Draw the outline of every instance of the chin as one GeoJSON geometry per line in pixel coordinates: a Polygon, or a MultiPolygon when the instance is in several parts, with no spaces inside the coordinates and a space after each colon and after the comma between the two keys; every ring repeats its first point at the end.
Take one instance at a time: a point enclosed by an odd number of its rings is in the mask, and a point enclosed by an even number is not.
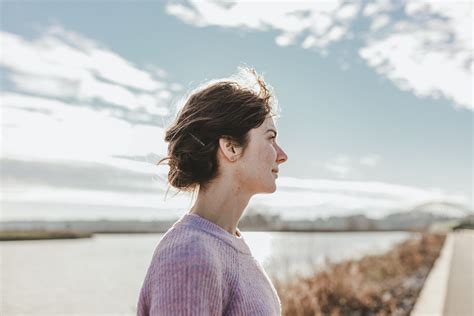
{"type": "Polygon", "coordinates": [[[277,188],[275,179],[270,179],[272,180],[268,180],[268,182],[260,182],[258,186],[259,187],[254,187],[255,189],[254,194],[270,194],[275,192],[277,188]]]}
{"type": "Polygon", "coordinates": [[[272,183],[274,184],[269,187],[268,188],[265,192],[268,193],[273,193],[275,192],[277,187],[276,188],[276,183],[272,183]]]}
{"type": "Polygon", "coordinates": [[[275,192],[276,190],[276,185],[274,184],[273,186],[271,185],[263,187],[254,194],[270,194],[275,192]]]}

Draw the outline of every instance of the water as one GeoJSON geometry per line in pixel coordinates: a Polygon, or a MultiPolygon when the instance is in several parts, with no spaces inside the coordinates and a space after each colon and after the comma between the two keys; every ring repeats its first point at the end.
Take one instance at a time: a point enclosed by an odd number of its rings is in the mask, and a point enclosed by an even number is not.
{"type": "MultiPolygon", "coordinates": [[[[0,315],[16,315],[20,314],[41,315],[135,315],[138,295],[155,247],[163,234],[97,234],[91,239],[0,242],[0,255],[1,259],[0,272],[2,305],[0,311],[0,315]]],[[[398,232],[370,233],[302,233],[280,232],[244,232],[243,235],[256,259],[262,264],[269,275],[286,281],[297,275],[308,275],[325,264],[326,260],[333,262],[360,257],[366,254],[386,251],[396,243],[410,237],[410,233],[398,232]]]]}

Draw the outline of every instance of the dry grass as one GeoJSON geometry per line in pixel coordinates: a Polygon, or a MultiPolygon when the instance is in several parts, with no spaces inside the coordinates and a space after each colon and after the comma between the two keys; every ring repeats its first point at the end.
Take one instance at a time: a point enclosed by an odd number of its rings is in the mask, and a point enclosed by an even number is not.
{"type": "Polygon", "coordinates": [[[293,282],[284,283],[275,278],[273,281],[282,302],[283,315],[301,316],[318,315],[408,315],[412,309],[423,284],[442,247],[445,237],[444,235],[422,234],[420,238],[411,239],[399,244],[383,255],[368,256],[356,261],[352,260],[333,265],[309,278],[300,278],[293,282]]]}
{"type": "Polygon", "coordinates": [[[86,232],[62,231],[0,231],[0,241],[8,241],[31,240],[56,239],[65,239],[86,238],[90,238],[94,234],[86,232]]]}

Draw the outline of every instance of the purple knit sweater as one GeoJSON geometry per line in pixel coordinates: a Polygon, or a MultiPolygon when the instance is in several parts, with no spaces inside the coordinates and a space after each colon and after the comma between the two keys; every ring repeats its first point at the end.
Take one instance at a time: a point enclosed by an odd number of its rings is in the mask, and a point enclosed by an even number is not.
{"type": "Polygon", "coordinates": [[[274,287],[262,267],[252,255],[241,233],[237,228],[240,237],[234,236],[219,226],[198,215],[187,213],[180,218],[166,233],[156,247],[140,293],[137,309],[137,316],[160,315],[260,315],[264,316],[281,314],[280,300],[274,287]]]}

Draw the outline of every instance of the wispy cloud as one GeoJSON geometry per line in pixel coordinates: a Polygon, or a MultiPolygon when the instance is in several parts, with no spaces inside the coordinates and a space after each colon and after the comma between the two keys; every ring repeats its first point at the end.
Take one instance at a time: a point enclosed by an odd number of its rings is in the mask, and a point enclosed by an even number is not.
{"type": "MultiPolygon", "coordinates": [[[[47,28],[35,38],[29,39],[11,33],[1,32],[2,56],[0,63],[6,84],[0,94],[2,121],[2,151],[0,156],[3,171],[2,203],[10,203],[10,211],[22,203],[41,203],[42,198],[35,199],[35,192],[46,192],[45,202],[65,206],[75,204],[94,204],[94,198],[105,192],[116,195],[152,192],[156,193],[165,191],[165,183],[160,180],[166,172],[153,164],[167,152],[167,146],[164,142],[164,126],[174,110],[169,102],[174,95],[182,89],[179,83],[169,81],[165,70],[148,64],[146,70],[142,69],[95,41],[57,25],[47,28]]],[[[139,207],[140,202],[129,197],[129,202],[117,200],[116,206],[134,204],[139,207]]],[[[112,203],[107,194],[103,194],[103,201],[112,203]]],[[[15,217],[15,213],[1,215],[15,217]]]]}
{"type": "Polygon", "coordinates": [[[29,191],[35,187],[49,187],[52,191],[57,189],[101,191],[136,193],[158,193],[166,191],[165,183],[162,179],[162,169],[155,167],[151,162],[145,163],[141,160],[131,161],[114,159],[94,161],[71,162],[66,160],[59,161],[2,159],[2,172],[3,198],[9,199],[11,194],[29,191]]]}
{"type": "MultiPolygon", "coordinates": [[[[278,190],[272,194],[258,194],[250,200],[249,207],[280,213],[284,217],[303,217],[312,218],[363,213],[373,218],[381,217],[396,211],[407,211],[426,202],[441,201],[454,203],[470,207],[472,202],[465,195],[446,192],[438,188],[424,188],[380,182],[315,179],[306,179],[282,177],[277,180],[278,190]]],[[[74,188],[60,183],[65,179],[49,179],[48,186],[35,186],[31,183],[12,186],[4,195],[4,202],[12,206],[2,214],[4,219],[20,218],[22,212],[11,212],[16,205],[40,205],[61,206],[65,209],[72,207],[76,209],[81,206],[102,211],[98,213],[87,215],[91,218],[98,216],[114,218],[119,208],[129,208],[128,217],[140,216],[157,218],[170,215],[167,211],[175,211],[174,215],[183,212],[191,207],[191,197],[186,194],[174,195],[173,191],[169,192],[165,199],[165,183],[159,179],[151,177],[152,172],[137,173],[133,172],[125,173],[113,168],[106,170],[98,168],[97,164],[87,165],[88,170],[83,176],[97,172],[97,184],[90,186],[79,184],[80,180],[73,180],[74,188]],[[112,179],[118,180],[114,183],[106,183],[112,179]],[[134,214],[139,209],[146,212],[134,214]]],[[[51,213],[43,210],[44,215],[60,218],[78,218],[86,215],[63,212],[51,213]]],[[[443,209],[443,215],[462,216],[464,213],[454,210],[443,209]]],[[[77,168],[63,173],[70,176],[78,175],[79,169],[77,168]]],[[[50,165],[49,170],[60,170],[68,166],[50,165]]],[[[31,218],[39,218],[41,213],[29,212],[31,218]]],[[[23,174],[23,180],[35,178],[31,175],[23,174]]],[[[30,170],[33,166],[27,169],[23,163],[24,170],[30,170]]]]}
{"type": "MultiPolygon", "coordinates": [[[[98,101],[104,108],[113,108],[117,111],[127,112],[131,111],[138,112],[148,115],[151,121],[153,116],[169,115],[169,101],[174,92],[182,88],[178,83],[170,83],[157,78],[153,73],[140,69],[114,52],[87,38],[56,25],[45,29],[43,34],[33,40],[27,40],[15,34],[5,32],[1,32],[3,55],[0,62],[0,66],[8,70],[6,77],[7,81],[11,82],[17,92],[62,99],[68,102],[72,100],[88,105],[98,107],[92,103],[98,101]]],[[[163,76],[163,70],[155,67],[154,73],[159,73],[163,76]]]]}
{"type": "MultiPolygon", "coordinates": [[[[472,202],[465,194],[447,192],[439,188],[421,188],[412,186],[372,181],[353,181],[318,179],[303,179],[288,177],[280,177],[278,181],[278,190],[272,195],[258,195],[253,203],[260,203],[276,209],[292,209],[285,212],[285,216],[290,216],[299,209],[307,216],[314,217],[360,213],[373,217],[380,217],[395,211],[407,211],[423,203],[437,201],[448,201],[473,208],[472,202]]],[[[463,212],[455,211],[449,215],[460,216],[463,212]]]]}
{"type": "Polygon", "coordinates": [[[376,166],[379,162],[381,158],[380,155],[372,154],[371,154],[361,157],[359,161],[361,165],[372,167],[376,166]]]}
{"type": "Polygon", "coordinates": [[[151,154],[164,155],[166,151],[163,135],[164,120],[172,114],[170,100],[182,88],[180,84],[168,81],[166,71],[150,64],[145,71],[94,40],[56,25],[44,29],[37,38],[27,39],[13,33],[1,32],[2,54],[0,66],[4,71],[6,83],[1,96],[3,123],[3,158],[80,162],[101,161],[109,165],[120,159],[113,157],[144,156],[151,154]]]}
{"type": "Polygon", "coordinates": [[[357,176],[359,177],[363,176],[363,171],[360,167],[375,167],[379,162],[381,158],[380,155],[372,154],[368,154],[359,158],[353,158],[348,155],[340,154],[335,157],[322,165],[324,169],[342,179],[346,179],[357,176]]]}
{"type": "MultiPolygon", "coordinates": [[[[110,218],[115,216],[114,210],[121,208],[140,208],[152,212],[158,209],[187,209],[191,197],[182,194],[172,198],[174,192],[170,191],[168,199],[164,200],[166,168],[158,168],[152,164],[166,153],[167,147],[163,140],[165,121],[172,113],[169,102],[182,88],[179,83],[170,82],[164,69],[151,65],[141,68],[95,41],[56,25],[46,29],[38,38],[30,40],[11,33],[1,32],[3,55],[0,64],[8,84],[0,95],[2,122],[2,165],[5,169],[6,188],[2,188],[2,203],[9,203],[9,210],[1,216],[15,218],[18,204],[31,210],[31,206],[65,207],[110,210],[110,218]]],[[[257,195],[251,204],[262,204],[289,214],[295,209],[308,211],[307,215],[318,216],[362,211],[372,215],[435,199],[442,199],[470,203],[465,196],[445,192],[439,189],[428,189],[376,182],[306,179],[282,177],[278,180],[279,191],[271,195],[257,195]]],[[[244,27],[261,30],[276,29],[283,31],[276,41],[283,45],[301,41],[307,48],[322,47],[351,36],[346,25],[361,9],[360,5],[341,5],[328,2],[319,12],[316,24],[307,3],[297,4],[296,10],[288,4],[278,8],[271,23],[257,14],[249,14],[250,20],[241,20],[244,12],[259,12],[243,7],[233,15],[235,19],[218,19],[211,23],[227,23],[229,27],[244,27]],[[303,40],[300,32],[312,30],[303,40]]],[[[381,159],[377,154],[370,154],[357,158],[342,154],[326,164],[326,169],[345,179],[362,168],[376,166],[381,159]]],[[[189,22],[199,19],[201,25],[210,25],[204,12],[181,5],[175,5],[173,12],[191,10],[188,16],[189,22]]],[[[233,8],[238,9],[240,4],[221,4],[207,3],[211,7],[216,5],[219,14],[233,8]]],[[[384,29],[383,23],[379,22],[376,28],[384,29]]]]}
{"type": "Polygon", "coordinates": [[[72,80],[81,80],[84,76],[93,75],[112,83],[135,89],[151,92],[164,87],[166,83],[156,80],[149,72],[139,69],[130,62],[96,42],[79,34],[67,30],[58,24],[45,29],[38,39],[30,41],[11,33],[1,32],[4,54],[2,61],[2,65],[15,71],[32,75],[49,76],[72,80]]]}
{"type": "Polygon", "coordinates": [[[329,171],[335,174],[340,178],[345,178],[353,171],[353,167],[351,165],[351,159],[347,156],[343,155],[339,155],[332,160],[324,164],[324,168],[329,171]]]}
{"type": "Polygon", "coordinates": [[[131,123],[121,119],[111,117],[109,111],[101,109],[95,110],[88,106],[69,104],[56,100],[33,96],[28,96],[16,93],[2,93],[0,97],[2,106],[4,128],[2,157],[10,157],[56,161],[65,160],[87,161],[116,156],[146,155],[150,153],[156,153],[162,155],[166,153],[166,147],[163,139],[164,131],[163,127],[131,123]]]}
{"type": "Polygon", "coordinates": [[[167,12],[188,23],[198,27],[215,26],[261,31],[277,31],[276,44],[283,46],[298,44],[305,49],[311,49],[325,56],[333,43],[356,39],[355,48],[360,56],[381,75],[389,79],[400,89],[411,91],[417,96],[437,98],[441,96],[452,100],[456,106],[474,110],[471,91],[472,87],[473,58],[472,51],[472,25],[473,7],[470,1],[453,2],[445,1],[404,1],[386,0],[366,2],[362,1],[286,2],[262,1],[257,2],[247,1],[228,3],[206,0],[191,0],[187,4],[171,3],[167,5],[167,12]]]}

